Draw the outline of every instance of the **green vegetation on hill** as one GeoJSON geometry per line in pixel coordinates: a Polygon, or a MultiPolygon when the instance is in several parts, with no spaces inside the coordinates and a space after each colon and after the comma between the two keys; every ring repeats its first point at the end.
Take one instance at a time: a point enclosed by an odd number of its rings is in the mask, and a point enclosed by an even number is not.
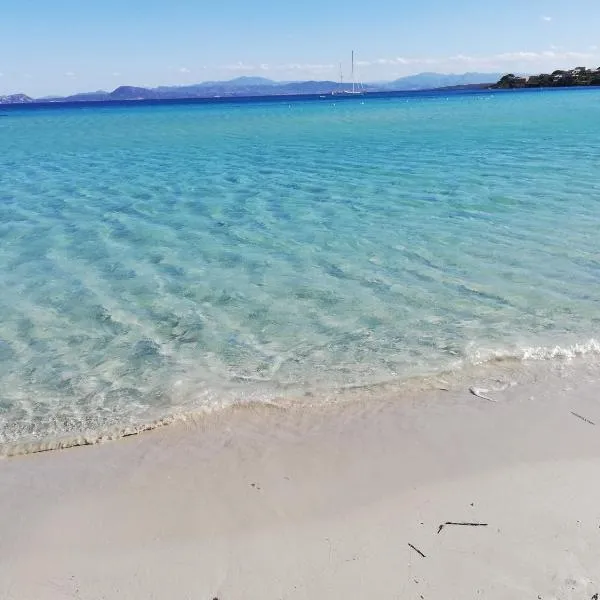
{"type": "Polygon", "coordinates": [[[516,76],[513,74],[504,75],[493,87],[497,89],[531,88],[550,87],[600,86],[600,67],[596,69],[588,69],[585,67],[578,67],[571,70],[556,70],[550,74],[542,74],[525,77],[516,76]]]}

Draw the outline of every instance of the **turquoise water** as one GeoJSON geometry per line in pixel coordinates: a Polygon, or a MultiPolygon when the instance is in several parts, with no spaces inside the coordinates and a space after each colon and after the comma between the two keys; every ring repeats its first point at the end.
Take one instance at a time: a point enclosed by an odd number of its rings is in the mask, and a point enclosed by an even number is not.
{"type": "Polygon", "coordinates": [[[523,358],[599,350],[593,339],[600,334],[600,91],[571,91],[273,103],[93,107],[3,111],[0,127],[0,443],[24,442],[143,424],[155,419],[246,400],[259,400],[428,374],[503,355],[523,358]]]}

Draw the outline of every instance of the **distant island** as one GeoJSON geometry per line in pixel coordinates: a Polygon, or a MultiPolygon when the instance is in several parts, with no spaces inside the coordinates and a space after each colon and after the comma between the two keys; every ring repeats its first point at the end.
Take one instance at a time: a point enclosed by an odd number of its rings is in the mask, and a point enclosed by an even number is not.
{"type": "Polygon", "coordinates": [[[600,67],[596,69],[588,69],[585,67],[578,67],[571,70],[556,70],[549,74],[544,73],[537,75],[532,75],[527,77],[510,74],[504,75],[492,88],[497,89],[540,88],[555,88],[585,86],[600,86],[600,67]]]}
{"type": "MultiPolygon", "coordinates": [[[[121,86],[110,92],[101,90],[97,91],[80,93],[68,96],[51,96],[40,98],[33,98],[24,94],[0,95],[0,104],[11,104],[93,102],[149,100],[178,100],[199,98],[223,98],[316,95],[329,95],[334,91],[340,91],[341,83],[333,81],[303,81],[281,82],[259,77],[239,77],[228,81],[209,81],[192,85],[176,86],[161,86],[154,88],[148,88],[132,86],[121,86]]],[[[393,81],[363,84],[362,88],[365,93],[374,93],[431,90],[444,88],[465,89],[473,87],[489,87],[500,77],[500,73],[473,73],[455,74],[421,73],[400,78],[393,81]]]]}

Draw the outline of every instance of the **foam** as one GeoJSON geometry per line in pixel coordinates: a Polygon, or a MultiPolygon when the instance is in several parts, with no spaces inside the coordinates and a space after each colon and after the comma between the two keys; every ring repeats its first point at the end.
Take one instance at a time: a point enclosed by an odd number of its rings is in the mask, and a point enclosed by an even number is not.
{"type": "Polygon", "coordinates": [[[561,371],[566,366],[572,366],[577,379],[581,377],[580,370],[583,366],[597,368],[600,380],[600,364],[595,360],[600,354],[600,345],[594,338],[585,342],[566,347],[561,346],[528,348],[517,351],[472,352],[468,361],[457,363],[451,368],[420,376],[391,379],[327,388],[319,387],[310,392],[299,391],[285,395],[245,395],[234,396],[185,411],[179,410],[171,414],[146,422],[124,426],[113,426],[85,432],[55,436],[33,441],[17,442],[0,445],[0,457],[9,457],[97,444],[140,434],[171,425],[189,422],[196,423],[213,415],[239,409],[296,410],[309,411],[328,405],[343,405],[349,402],[363,402],[369,398],[396,397],[403,399],[411,398],[432,390],[450,388],[469,390],[478,395],[494,392],[502,392],[521,383],[534,381],[543,373],[561,371]],[[469,385],[474,381],[487,381],[494,382],[484,389],[469,385]]]}
{"type": "Polygon", "coordinates": [[[565,346],[535,346],[518,349],[496,350],[469,350],[466,362],[476,365],[483,364],[489,362],[507,360],[529,361],[558,360],[571,360],[580,357],[600,355],[600,342],[593,338],[583,342],[565,346]]]}

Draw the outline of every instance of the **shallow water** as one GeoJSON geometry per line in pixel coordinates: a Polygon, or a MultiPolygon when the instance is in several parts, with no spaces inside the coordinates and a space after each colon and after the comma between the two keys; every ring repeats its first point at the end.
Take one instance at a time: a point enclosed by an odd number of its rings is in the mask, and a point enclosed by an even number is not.
{"type": "Polygon", "coordinates": [[[5,111],[0,131],[0,443],[25,442],[114,427],[132,426],[203,408],[430,374],[497,357],[540,358],[598,352],[600,281],[600,91],[578,90],[300,102],[96,107],[5,111]]]}

